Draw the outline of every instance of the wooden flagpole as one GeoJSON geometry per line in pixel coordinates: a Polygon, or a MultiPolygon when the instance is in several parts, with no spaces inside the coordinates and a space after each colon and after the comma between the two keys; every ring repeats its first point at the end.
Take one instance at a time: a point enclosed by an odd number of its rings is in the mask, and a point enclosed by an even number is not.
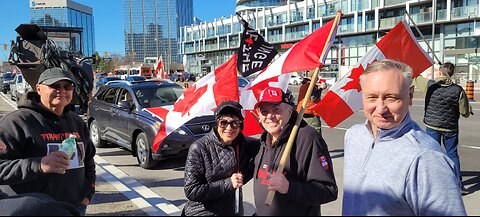
{"type": "MultiPolygon", "coordinates": [[[[281,158],[280,163],[276,171],[279,174],[283,173],[285,166],[287,160],[290,155],[292,147],[299,129],[300,124],[303,119],[303,116],[306,109],[307,105],[317,81],[319,72],[323,64],[320,64],[315,70],[313,75],[308,89],[305,96],[307,100],[303,100],[302,106],[295,124],[293,128],[284,151],[281,158]]],[[[327,54],[327,50],[329,46],[331,38],[334,33],[337,29],[338,24],[342,15],[340,11],[338,11],[335,18],[332,28],[327,39],[327,43],[325,45],[321,55],[319,61],[321,63],[324,58],[327,54]]],[[[265,203],[266,205],[271,206],[275,195],[275,191],[269,191],[265,203]]]]}

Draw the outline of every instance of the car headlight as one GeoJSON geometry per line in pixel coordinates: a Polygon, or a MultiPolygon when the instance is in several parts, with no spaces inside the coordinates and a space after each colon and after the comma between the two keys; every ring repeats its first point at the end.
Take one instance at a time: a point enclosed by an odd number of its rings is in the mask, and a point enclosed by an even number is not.
{"type": "Polygon", "coordinates": [[[175,132],[181,135],[187,135],[187,133],[183,130],[180,128],[175,131],[175,132]]]}
{"type": "Polygon", "coordinates": [[[154,125],[157,130],[159,130],[162,124],[163,123],[157,122],[155,122],[154,125]]]}

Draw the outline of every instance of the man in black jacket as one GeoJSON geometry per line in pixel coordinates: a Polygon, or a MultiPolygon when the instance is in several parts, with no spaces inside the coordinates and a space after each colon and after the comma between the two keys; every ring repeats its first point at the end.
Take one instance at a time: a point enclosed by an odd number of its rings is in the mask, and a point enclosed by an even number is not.
{"type": "Polygon", "coordinates": [[[463,185],[460,167],[460,161],[457,149],[459,140],[459,120],[460,116],[467,118],[470,116],[471,112],[469,102],[465,92],[461,86],[454,84],[451,78],[454,74],[455,66],[451,63],[447,62],[442,65],[441,68],[442,75],[434,80],[428,80],[428,87],[425,98],[425,109],[424,122],[426,126],[426,133],[436,140],[440,145],[443,144],[447,152],[448,157],[455,163],[456,176],[458,177],[462,195],[468,194],[468,192],[463,185]]]}
{"type": "MultiPolygon", "coordinates": [[[[55,201],[50,197],[48,195],[36,193],[34,194],[26,194],[22,195],[10,196],[4,193],[0,189],[0,215],[3,216],[78,216],[79,214],[78,210],[73,206],[67,203],[55,201]]],[[[0,152],[2,152],[6,149],[6,145],[0,140],[0,152]]]]}
{"type": "Polygon", "coordinates": [[[332,163],[326,143],[317,131],[302,121],[290,155],[287,161],[283,174],[275,174],[298,114],[289,103],[288,99],[280,88],[268,87],[262,93],[259,101],[255,106],[260,122],[265,130],[260,139],[261,143],[260,150],[255,160],[254,195],[258,215],[315,216],[320,214],[320,205],[337,199],[338,190],[334,176],[332,163]],[[277,191],[271,206],[266,206],[265,201],[269,191],[277,191]]]}
{"type": "Polygon", "coordinates": [[[86,209],[95,191],[95,164],[93,158],[95,154],[95,150],[85,123],[77,114],[68,110],[68,106],[72,99],[74,86],[74,78],[69,72],[58,68],[51,68],[42,73],[36,86],[36,92],[30,92],[25,95],[19,105],[19,110],[7,114],[0,122],[0,140],[6,144],[6,150],[0,153],[0,182],[7,184],[18,194],[31,193],[45,193],[58,201],[70,203],[79,209],[80,214],[85,214],[86,209]],[[72,134],[76,136],[76,149],[71,157],[59,150],[61,142],[72,134]]]}

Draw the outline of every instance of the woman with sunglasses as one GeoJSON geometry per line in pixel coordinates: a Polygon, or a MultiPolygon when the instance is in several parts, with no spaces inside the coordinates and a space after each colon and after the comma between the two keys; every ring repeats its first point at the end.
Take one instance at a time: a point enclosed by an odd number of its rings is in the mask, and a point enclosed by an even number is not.
{"type": "Polygon", "coordinates": [[[232,101],[225,101],[218,106],[214,113],[216,122],[215,127],[211,132],[191,145],[188,155],[185,168],[185,184],[184,188],[186,196],[189,200],[186,204],[182,214],[187,216],[210,215],[243,215],[243,203],[241,187],[252,178],[254,167],[254,158],[258,152],[259,148],[259,144],[258,140],[252,139],[248,139],[242,135],[243,125],[243,114],[242,107],[238,102],[232,101]]]}

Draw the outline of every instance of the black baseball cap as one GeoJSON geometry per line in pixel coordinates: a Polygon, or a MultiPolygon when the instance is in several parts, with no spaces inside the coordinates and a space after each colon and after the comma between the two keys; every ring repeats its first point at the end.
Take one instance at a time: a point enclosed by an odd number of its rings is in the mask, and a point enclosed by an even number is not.
{"type": "Polygon", "coordinates": [[[50,68],[46,70],[39,76],[38,83],[39,84],[51,85],[57,82],[62,80],[66,80],[72,82],[73,84],[75,79],[74,79],[70,72],[67,71],[61,68],[50,68]]]}
{"type": "Polygon", "coordinates": [[[216,109],[214,113],[215,119],[217,120],[219,119],[221,115],[223,110],[228,109],[229,109],[235,113],[241,121],[242,120],[244,119],[243,108],[238,102],[234,101],[225,101],[221,103],[220,104],[216,109]]]}

